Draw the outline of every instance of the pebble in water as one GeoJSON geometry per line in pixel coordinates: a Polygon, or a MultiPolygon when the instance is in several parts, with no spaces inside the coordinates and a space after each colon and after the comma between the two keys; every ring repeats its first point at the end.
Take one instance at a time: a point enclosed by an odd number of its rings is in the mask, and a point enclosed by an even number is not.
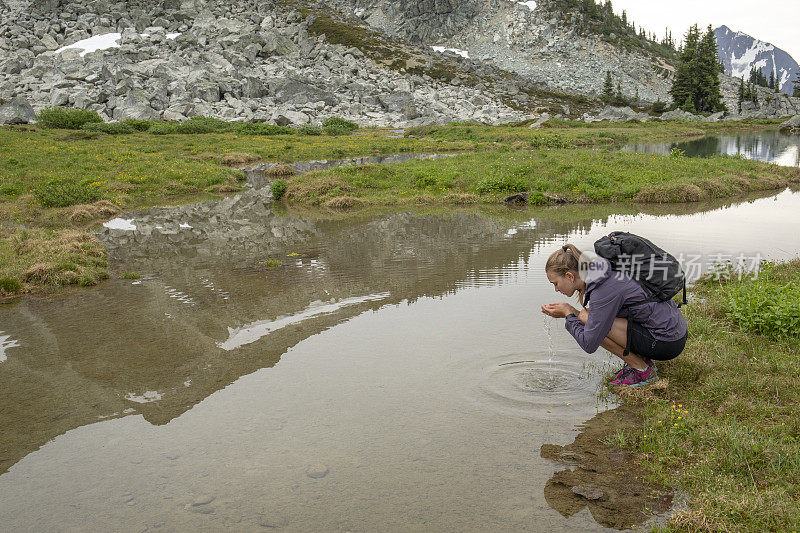
{"type": "Polygon", "coordinates": [[[203,494],[195,498],[191,504],[186,505],[185,509],[186,509],[194,513],[205,514],[213,514],[215,511],[214,507],[208,505],[215,500],[215,496],[207,494],[203,494]]]}
{"type": "Polygon", "coordinates": [[[282,528],[288,525],[289,522],[287,517],[280,513],[264,511],[259,516],[258,522],[261,527],[268,528],[282,528]]]}
{"type": "Polygon", "coordinates": [[[306,475],[311,478],[316,479],[324,478],[329,472],[329,468],[323,464],[316,464],[309,466],[306,470],[306,475]]]}

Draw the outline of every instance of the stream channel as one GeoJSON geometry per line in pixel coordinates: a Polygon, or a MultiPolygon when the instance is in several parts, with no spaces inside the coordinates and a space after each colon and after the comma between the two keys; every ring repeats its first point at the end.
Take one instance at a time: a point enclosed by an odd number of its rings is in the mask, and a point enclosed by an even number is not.
{"type": "Polygon", "coordinates": [[[288,531],[597,531],[612,526],[591,502],[553,509],[545,487],[562,466],[540,456],[543,444],[569,445],[581,432],[581,424],[616,404],[600,386],[600,371],[615,363],[609,353],[583,354],[558,320],[551,323],[552,341],[545,334],[539,304],[562,300],[545,278],[542,266],[550,252],[567,241],[584,249],[611,230],[629,230],[646,236],[697,268],[688,272],[693,278],[711,261],[733,257],[786,259],[799,253],[800,194],[789,190],[719,202],[660,206],[566,206],[487,213],[477,210],[409,211],[327,220],[271,211],[268,193],[256,187],[222,201],[133,213],[101,231],[115,276],[98,286],[48,298],[29,297],[0,309],[0,522],[6,530],[199,530],[279,528],[288,531]],[[141,279],[119,279],[122,272],[137,272],[141,279]]]}

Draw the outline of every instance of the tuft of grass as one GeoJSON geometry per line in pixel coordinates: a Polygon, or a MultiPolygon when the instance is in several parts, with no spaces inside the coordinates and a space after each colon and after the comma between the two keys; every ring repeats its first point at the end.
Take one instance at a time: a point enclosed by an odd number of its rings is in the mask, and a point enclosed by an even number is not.
{"type": "Polygon", "coordinates": [[[135,128],[130,125],[125,123],[106,123],[88,122],[81,127],[82,130],[92,133],[103,133],[112,135],[131,134],[137,131],[135,128]]]}
{"type": "Polygon", "coordinates": [[[32,191],[41,206],[46,208],[55,207],[65,207],[77,204],[81,204],[92,203],[100,198],[100,194],[97,188],[89,186],[86,182],[67,179],[53,179],[37,185],[32,191]]]}
{"type": "Polygon", "coordinates": [[[323,135],[323,130],[321,127],[309,124],[303,124],[297,130],[299,134],[313,136],[323,135]]]}
{"type": "Polygon", "coordinates": [[[83,109],[53,108],[49,108],[43,110],[36,115],[36,125],[42,128],[57,129],[79,129],[86,124],[91,123],[103,123],[103,121],[97,112],[83,109]]]}
{"type": "Polygon", "coordinates": [[[176,133],[185,134],[195,134],[218,133],[229,132],[233,130],[232,123],[210,117],[197,116],[199,117],[193,117],[176,126],[176,133]]]}
{"type": "Polygon", "coordinates": [[[131,280],[135,280],[140,279],[140,275],[138,273],[132,272],[125,272],[127,273],[123,273],[120,277],[122,279],[131,280]]]}
{"type": "Polygon", "coordinates": [[[0,237],[0,279],[6,280],[5,287],[18,289],[10,292],[40,292],[58,286],[75,284],[83,286],[93,285],[107,277],[107,260],[104,247],[90,234],[84,231],[72,229],[53,230],[31,229],[17,231],[0,237]]]}
{"type": "Polygon", "coordinates": [[[324,120],[322,124],[322,128],[325,133],[329,135],[348,135],[357,130],[359,126],[352,122],[342,118],[333,116],[324,120]]]}
{"type": "Polygon", "coordinates": [[[271,183],[270,188],[273,198],[277,201],[281,199],[284,195],[286,191],[287,187],[287,183],[285,179],[277,179],[271,183]]]}
{"type": "Polygon", "coordinates": [[[294,129],[290,127],[271,124],[256,123],[248,122],[244,122],[238,123],[234,126],[234,131],[239,134],[246,135],[259,135],[263,136],[284,135],[291,135],[295,133],[294,129]]]}
{"type": "Polygon", "coordinates": [[[268,268],[275,268],[280,266],[280,261],[275,259],[270,259],[262,262],[260,263],[264,266],[268,268]]]}

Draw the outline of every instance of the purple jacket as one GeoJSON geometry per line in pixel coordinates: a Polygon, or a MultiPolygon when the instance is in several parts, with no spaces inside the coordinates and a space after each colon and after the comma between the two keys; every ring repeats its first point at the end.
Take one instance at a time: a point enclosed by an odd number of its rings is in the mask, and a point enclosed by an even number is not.
{"type": "Polygon", "coordinates": [[[616,317],[626,318],[642,325],[658,340],[672,341],[681,339],[687,333],[687,323],[674,301],[652,302],[626,307],[622,307],[628,304],[646,299],[649,295],[640,284],[627,275],[611,270],[608,261],[602,258],[596,258],[592,263],[596,266],[587,278],[587,292],[591,292],[588,308],[588,319],[585,325],[576,317],[571,315],[567,317],[565,327],[587,354],[595,352],[609,332],[616,317]]]}

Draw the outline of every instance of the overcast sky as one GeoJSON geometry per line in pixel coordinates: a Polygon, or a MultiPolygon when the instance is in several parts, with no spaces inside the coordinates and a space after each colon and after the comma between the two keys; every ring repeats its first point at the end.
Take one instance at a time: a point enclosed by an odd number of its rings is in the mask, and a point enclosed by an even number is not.
{"type": "Polygon", "coordinates": [[[663,37],[665,28],[669,27],[677,44],[691,25],[697,23],[704,30],[709,23],[714,28],[724,24],[734,31],[740,31],[758,39],[772,44],[788,52],[796,61],[800,62],[800,0],[761,0],[756,2],[739,0],[671,0],[667,2],[660,0],[612,0],[613,9],[618,15],[625,9],[629,21],[633,21],[638,29],[642,24],[647,31],[655,31],[659,39],[663,37]]]}

